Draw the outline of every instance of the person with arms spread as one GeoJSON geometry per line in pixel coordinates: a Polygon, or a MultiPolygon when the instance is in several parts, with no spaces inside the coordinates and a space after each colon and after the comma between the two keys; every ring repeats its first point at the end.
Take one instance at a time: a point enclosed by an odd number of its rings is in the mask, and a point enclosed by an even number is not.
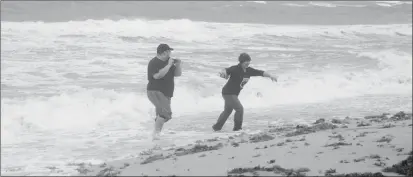
{"type": "Polygon", "coordinates": [[[241,53],[238,59],[239,60],[239,64],[224,69],[219,73],[222,78],[229,79],[225,85],[222,90],[222,94],[225,104],[224,111],[220,115],[216,123],[212,127],[215,132],[221,130],[226,121],[231,114],[233,110],[235,110],[233,131],[237,131],[242,130],[243,114],[244,113],[242,105],[238,98],[240,92],[246,84],[249,81],[250,77],[257,76],[269,77],[273,81],[277,81],[277,77],[271,75],[270,73],[255,69],[249,66],[251,58],[247,53],[241,53]]]}
{"type": "Polygon", "coordinates": [[[147,91],[147,95],[151,103],[155,106],[156,112],[155,125],[153,135],[153,139],[155,140],[159,139],[159,136],[165,122],[167,122],[172,118],[171,101],[174,91],[174,78],[182,75],[181,61],[178,59],[172,59],[170,56],[173,49],[166,44],[160,44],[157,48],[157,56],[150,60],[147,68],[148,78],[147,91]]]}

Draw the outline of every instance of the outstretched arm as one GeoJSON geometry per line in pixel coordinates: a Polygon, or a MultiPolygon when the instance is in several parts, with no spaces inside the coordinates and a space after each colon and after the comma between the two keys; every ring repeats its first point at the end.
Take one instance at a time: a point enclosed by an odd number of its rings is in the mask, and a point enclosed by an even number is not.
{"type": "Polygon", "coordinates": [[[277,82],[277,76],[274,76],[272,75],[268,72],[264,72],[263,75],[263,77],[267,77],[271,79],[273,81],[277,82]]]}
{"type": "Polygon", "coordinates": [[[276,81],[277,83],[277,77],[272,75],[268,72],[260,70],[255,69],[251,67],[250,66],[249,71],[251,76],[261,76],[271,78],[272,81],[276,81]]]}

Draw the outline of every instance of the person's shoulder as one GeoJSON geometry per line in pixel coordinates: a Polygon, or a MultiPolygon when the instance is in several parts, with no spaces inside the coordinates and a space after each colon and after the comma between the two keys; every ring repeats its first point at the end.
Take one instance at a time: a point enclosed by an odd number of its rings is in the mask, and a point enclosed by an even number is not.
{"type": "Polygon", "coordinates": [[[158,61],[157,57],[152,58],[149,62],[149,64],[154,64],[158,63],[158,61]]]}
{"type": "Polygon", "coordinates": [[[253,67],[248,67],[245,69],[250,70],[259,70],[253,67]]]}
{"type": "Polygon", "coordinates": [[[264,72],[263,70],[252,68],[254,67],[248,67],[247,69],[246,67],[246,72],[247,72],[252,75],[257,76],[262,76],[264,72]]]}
{"type": "Polygon", "coordinates": [[[150,61],[151,62],[156,62],[157,61],[157,57],[153,57],[150,61]]]}

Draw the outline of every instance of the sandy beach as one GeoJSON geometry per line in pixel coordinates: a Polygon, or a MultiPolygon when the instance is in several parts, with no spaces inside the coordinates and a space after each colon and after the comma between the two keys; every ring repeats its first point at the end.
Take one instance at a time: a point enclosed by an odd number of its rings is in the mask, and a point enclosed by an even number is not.
{"type": "Polygon", "coordinates": [[[108,176],[197,176],[203,175],[212,176],[238,176],[243,175],[252,176],[312,176],[316,175],[331,176],[412,176],[412,114],[401,112],[392,115],[384,113],[376,116],[367,116],[363,118],[319,119],[311,125],[302,125],[280,126],[270,125],[262,133],[252,134],[241,133],[227,138],[217,138],[198,141],[183,147],[170,147],[166,148],[155,147],[140,153],[133,158],[104,163],[100,165],[78,164],[79,175],[108,176]]]}

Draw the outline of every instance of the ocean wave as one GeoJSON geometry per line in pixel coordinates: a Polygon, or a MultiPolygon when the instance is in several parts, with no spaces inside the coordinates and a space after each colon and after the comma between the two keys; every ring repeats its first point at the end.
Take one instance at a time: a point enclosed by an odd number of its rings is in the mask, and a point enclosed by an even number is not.
{"type": "MultiPolygon", "coordinates": [[[[285,3],[281,5],[292,7],[312,7],[331,8],[341,8],[339,7],[348,8],[361,8],[372,7],[375,5],[389,6],[388,7],[395,5],[395,4],[399,5],[404,4],[408,4],[409,2],[404,3],[402,2],[398,3],[388,4],[386,2],[391,2],[393,1],[386,1],[384,2],[386,3],[378,3],[360,2],[362,3],[354,2],[339,1],[335,2],[315,2],[311,1],[311,2],[299,4],[300,3],[285,3]]],[[[381,1],[376,1],[379,2],[383,2],[381,1]]]]}
{"type": "Polygon", "coordinates": [[[267,4],[267,2],[265,1],[246,1],[249,2],[260,4],[267,4]]]}
{"type": "MultiPolygon", "coordinates": [[[[152,127],[155,110],[147,98],[145,90],[147,58],[140,60],[145,64],[138,64],[135,58],[119,60],[122,56],[111,60],[104,51],[117,51],[111,48],[124,48],[134,43],[115,47],[117,41],[110,41],[108,47],[102,48],[100,52],[94,51],[98,57],[92,55],[86,58],[61,60],[42,60],[34,65],[23,61],[11,67],[10,60],[2,60],[1,138],[2,148],[9,150],[11,146],[23,147],[20,153],[15,148],[4,157],[7,164],[1,169],[13,169],[16,165],[26,167],[20,171],[37,172],[34,174],[48,174],[50,170],[43,168],[51,165],[56,166],[55,162],[59,161],[58,169],[65,169],[64,173],[75,172],[68,169],[65,162],[73,160],[86,160],[91,157],[101,157],[114,152],[136,152],[138,141],[149,136],[150,131],[147,127],[152,127]],[[30,93],[23,96],[6,95],[5,90],[26,91],[30,93]],[[34,155],[39,157],[39,150],[47,146],[47,152],[40,154],[41,158],[29,158],[34,155]],[[38,86],[27,89],[27,81],[38,86]],[[40,96],[44,92],[52,94],[40,96]],[[106,83],[113,88],[104,87],[106,83]],[[66,156],[59,156],[62,152],[66,156]]],[[[271,59],[258,63],[253,63],[253,67],[264,69],[279,75],[279,81],[275,83],[266,78],[252,78],[240,95],[244,108],[250,110],[273,109],[278,106],[299,105],[310,103],[321,103],[344,98],[349,98],[371,94],[412,96],[412,55],[395,49],[378,50],[380,49],[353,48],[350,57],[356,57],[357,63],[370,65],[358,70],[352,70],[339,66],[344,63],[335,64],[332,60],[320,61],[324,55],[314,55],[310,52],[300,51],[295,54],[284,54],[284,46],[279,48],[272,46],[263,47],[258,44],[251,46],[250,50],[258,50],[262,54],[266,50],[281,50],[278,56],[284,55],[290,60],[271,59]],[[294,70],[284,70],[271,64],[281,65],[283,61],[294,70]],[[317,65],[317,62],[324,62],[328,65],[317,65]],[[305,56],[307,60],[300,60],[299,56],[305,56]],[[303,65],[308,61],[311,65],[303,65]]],[[[219,78],[216,73],[220,68],[230,66],[227,60],[216,60],[212,63],[209,57],[222,57],[222,53],[215,55],[207,52],[202,55],[198,53],[184,65],[185,73],[181,78],[177,79],[175,93],[172,99],[173,118],[178,120],[171,122],[184,126],[193,124],[187,123],[193,121],[200,125],[199,119],[206,121],[205,115],[210,114],[217,116],[224,106],[220,90],[227,80],[219,78]]],[[[187,51],[194,52],[199,46],[188,45],[187,51]]],[[[347,48],[353,46],[345,43],[338,47],[347,48]]],[[[206,51],[210,49],[204,43],[206,51]]],[[[136,49],[133,45],[129,50],[136,49]]]]}
{"type": "Polygon", "coordinates": [[[309,5],[301,4],[290,3],[286,3],[282,5],[286,6],[297,7],[306,7],[309,5]]]}
{"type": "Polygon", "coordinates": [[[324,7],[331,7],[329,8],[334,7],[338,7],[336,5],[331,3],[317,2],[309,2],[310,5],[324,7]]]}
{"type": "Polygon", "coordinates": [[[410,1],[405,1],[407,2],[401,1],[375,1],[376,3],[376,5],[384,7],[393,7],[405,4],[410,5],[413,3],[410,1]]]}
{"type": "MultiPolygon", "coordinates": [[[[377,67],[358,71],[346,71],[336,67],[324,68],[322,72],[312,73],[299,69],[280,74],[279,83],[274,83],[264,78],[253,78],[240,96],[246,108],[260,108],[267,106],[321,102],[339,98],[344,98],[369,94],[411,94],[412,76],[412,58],[410,54],[394,50],[384,50],[363,52],[357,54],[361,61],[367,59],[377,62],[377,67]]],[[[151,120],[150,116],[153,112],[152,107],[144,92],[122,92],[113,90],[76,88],[76,90],[51,97],[29,97],[25,100],[2,98],[2,121],[25,121],[33,127],[43,128],[66,129],[76,128],[77,130],[86,129],[92,124],[97,124],[102,121],[109,120],[119,116],[127,119],[138,118],[133,121],[144,121],[151,120]]],[[[224,106],[220,96],[221,88],[225,81],[212,74],[201,75],[194,71],[189,71],[187,79],[175,81],[177,86],[173,103],[182,103],[186,102],[192,104],[173,104],[174,116],[180,116],[190,113],[217,111],[224,106]]]]}
{"type": "MultiPolygon", "coordinates": [[[[51,39],[58,38],[80,38],[83,36],[90,38],[110,40],[122,40],[128,42],[138,42],[145,39],[158,40],[167,39],[186,42],[212,42],[216,44],[222,43],[224,45],[235,39],[250,39],[255,36],[259,35],[274,36],[297,37],[306,38],[323,37],[346,38],[356,36],[353,34],[365,34],[395,36],[412,36],[412,31],[411,24],[371,25],[352,25],[330,26],[276,25],[242,24],[220,23],[197,22],[186,19],[176,20],[150,20],[137,19],[133,20],[121,20],[117,21],[109,20],[90,20],[79,22],[55,23],[31,22],[24,22],[20,23],[14,22],[2,22],[2,35],[10,36],[4,38],[15,38],[35,40],[35,38],[51,39]]],[[[46,44],[55,45],[52,43],[42,43],[46,44]]]]}

